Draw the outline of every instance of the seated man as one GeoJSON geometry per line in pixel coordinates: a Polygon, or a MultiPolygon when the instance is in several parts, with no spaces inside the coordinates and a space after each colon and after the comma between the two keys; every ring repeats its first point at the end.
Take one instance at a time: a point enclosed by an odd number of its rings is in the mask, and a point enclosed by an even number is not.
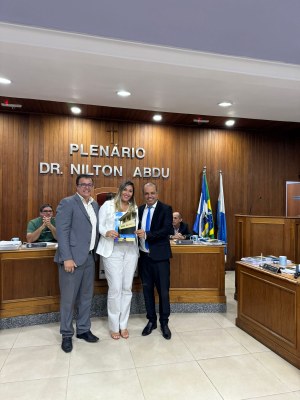
{"type": "Polygon", "coordinates": [[[53,216],[53,210],[51,204],[45,204],[40,207],[40,216],[28,222],[27,230],[27,234],[26,238],[28,243],[37,242],[56,242],[56,234],[55,219],[53,216]]]}
{"type": "Polygon", "coordinates": [[[170,236],[170,239],[174,240],[175,239],[188,239],[191,235],[190,230],[189,232],[188,224],[187,224],[182,221],[182,217],[180,213],[178,212],[174,212],[173,215],[173,224],[174,234],[170,236]]]}

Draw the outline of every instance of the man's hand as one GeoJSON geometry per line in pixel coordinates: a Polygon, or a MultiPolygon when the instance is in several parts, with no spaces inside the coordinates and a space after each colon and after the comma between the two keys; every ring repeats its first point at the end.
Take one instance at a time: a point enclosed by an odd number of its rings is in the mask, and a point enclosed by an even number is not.
{"type": "Polygon", "coordinates": [[[64,263],[64,268],[66,272],[68,272],[73,273],[76,266],[75,262],[72,260],[65,260],[64,263]]]}
{"type": "Polygon", "coordinates": [[[136,230],[135,233],[139,238],[144,239],[146,238],[146,234],[144,230],[142,229],[138,229],[140,230],[136,230]]]}
{"type": "Polygon", "coordinates": [[[51,222],[51,218],[49,217],[44,216],[43,219],[43,224],[45,228],[47,226],[48,227],[52,226],[51,222]]]}
{"type": "Polygon", "coordinates": [[[185,236],[178,232],[179,233],[177,233],[174,235],[172,235],[172,239],[178,239],[182,240],[185,239],[185,236]]]}

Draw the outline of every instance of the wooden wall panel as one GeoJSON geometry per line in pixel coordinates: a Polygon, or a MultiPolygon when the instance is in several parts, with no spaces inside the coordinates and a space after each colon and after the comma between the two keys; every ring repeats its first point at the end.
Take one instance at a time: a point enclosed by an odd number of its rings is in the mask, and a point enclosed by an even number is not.
{"type": "Polygon", "coordinates": [[[23,226],[23,222],[27,217],[26,207],[28,194],[27,191],[28,167],[28,118],[24,117],[16,117],[2,116],[0,126],[1,166],[1,231],[0,238],[8,240],[12,238],[15,228],[18,233],[23,226]]]}
{"type": "Polygon", "coordinates": [[[223,170],[223,176],[228,236],[228,246],[227,269],[234,268],[234,214],[271,215],[285,215],[285,180],[298,181],[300,172],[300,139],[286,132],[272,134],[261,132],[245,132],[230,130],[201,129],[197,127],[177,127],[138,123],[101,121],[73,117],[38,115],[7,115],[3,113],[0,116],[0,150],[1,154],[0,173],[0,240],[6,240],[16,235],[25,240],[27,221],[38,215],[39,206],[45,202],[50,202],[55,209],[61,198],[74,193],[76,176],[70,176],[70,163],[88,165],[91,171],[93,165],[123,166],[123,177],[105,176],[101,173],[94,177],[95,186],[117,186],[126,179],[132,179],[136,187],[136,196],[138,203],[142,202],[142,187],[145,182],[152,180],[158,184],[160,199],[172,205],[174,210],[181,211],[185,220],[192,229],[199,201],[203,167],[207,166],[207,176],[213,210],[215,215],[219,188],[219,170],[223,170]],[[82,157],[78,154],[69,155],[69,143],[83,144],[87,152],[90,144],[113,146],[117,142],[119,147],[143,147],[146,152],[145,159],[105,157],[82,157]],[[147,167],[170,168],[170,177],[166,179],[132,178],[135,167],[147,167]],[[39,166],[41,162],[55,162],[60,164],[62,175],[50,174],[39,174],[39,166]],[[113,138],[109,132],[113,127],[116,131],[113,138]]]}

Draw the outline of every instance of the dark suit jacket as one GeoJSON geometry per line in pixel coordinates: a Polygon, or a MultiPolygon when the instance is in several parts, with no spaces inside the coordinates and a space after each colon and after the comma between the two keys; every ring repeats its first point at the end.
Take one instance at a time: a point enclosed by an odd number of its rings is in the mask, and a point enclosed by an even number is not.
{"type": "MultiPolygon", "coordinates": [[[[146,232],[148,244],[149,244],[149,257],[156,261],[168,260],[172,256],[169,239],[169,236],[172,232],[173,227],[172,225],[173,215],[171,206],[165,204],[159,201],[158,201],[154,211],[153,216],[151,222],[150,231],[146,232]]],[[[139,228],[141,227],[141,223],[145,205],[139,206],[139,228]]]]}
{"type": "MultiPolygon", "coordinates": [[[[58,244],[58,248],[55,255],[54,261],[60,263],[66,260],[72,259],[78,266],[83,264],[86,260],[88,256],[92,231],[92,225],[88,214],[79,196],[76,193],[75,195],[62,199],[57,209],[56,216],[56,231],[58,244]]],[[[97,218],[96,237],[95,247],[96,247],[99,239],[98,226],[98,216],[99,206],[94,200],[92,204],[97,218]]]]}
{"type": "MultiPolygon", "coordinates": [[[[180,223],[179,232],[180,233],[188,238],[191,234],[191,232],[189,230],[188,224],[185,223],[181,221],[180,223]]],[[[175,233],[175,231],[173,227],[172,235],[176,234],[175,233]]]]}

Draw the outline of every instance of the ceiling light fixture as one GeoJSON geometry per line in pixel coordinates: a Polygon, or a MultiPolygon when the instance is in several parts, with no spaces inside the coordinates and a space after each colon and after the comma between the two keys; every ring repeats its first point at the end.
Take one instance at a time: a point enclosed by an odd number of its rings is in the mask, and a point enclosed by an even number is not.
{"type": "Polygon", "coordinates": [[[156,114],[153,116],[153,120],[157,122],[160,122],[162,120],[162,116],[160,114],[156,114]]]}
{"type": "Polygon", "coordinates": [[[227,127],[231,127],[234,126],[235,122],[235,120],[227,120],[225,123],[225,124],[227,127]]]}
{"type": "Polygon", "coordinates": [[[77,115],[81,113],[81,109],[79,107],[75,106],[73,106],[72,108],[71,106],[71,111],[72,113],[77,115]]]}
{"type": "Polygon", "coordinates": [[[127,97],[131,95],[132,94],[128,91],[124,90],[119,90],[118,92],[117,90],[117,95],[121,97],[127,97]]]}
{"type": "Polygon", "coordinates": [[[228,101],[223,101],[217,104],[221,107],[225,107],[223,108],[229,107],[233,105],[233,103],[228,101]]]}
{"type": "Polygon", "coordinates": [[[10,84],[12,83],[12,81],[6,78],[2,77],[0,77],[0,84],[7,84],[5,85],[10,84]]]}

